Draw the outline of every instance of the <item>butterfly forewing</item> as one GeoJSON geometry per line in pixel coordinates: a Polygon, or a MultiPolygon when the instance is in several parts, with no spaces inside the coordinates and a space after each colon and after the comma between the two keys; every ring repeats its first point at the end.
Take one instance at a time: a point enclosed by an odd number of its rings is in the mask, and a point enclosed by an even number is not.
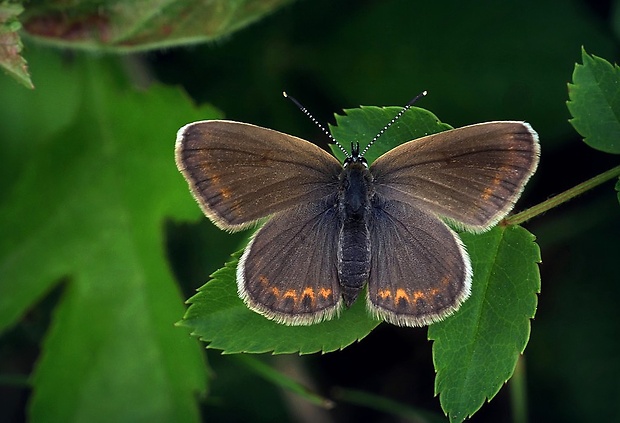
{"type": "Polygon", "coordinates": [[[504,217],[511,209],[538,164],[539,148],[537,133],[526,123],[505,121],[484,123],[451,130],[428,136],[405,143],[380,156],[371,166],[376,191],[387,198],[406,202],[458,223],[467,229],[476,232],[487,230],[504,217]]]}
{"type": "Polygon", "coordinates": [[[385,201],[380,198],[375,198],[373,206],[373,216],[370,234],[372,255],[370,276],[368,283],[368,307],[373,314],[393,324],[407,326],[422,326],[437,321],[450,314],[469,296],[471,281],[471,268],[469,258],[457,234],[436,217],[406,203],[397,201],[385,201]]]}
{"type": "Polygon", "coordinates": [[[296,325],[312,324],[332,317],[340,311],[342,300],[336,264],[338,224],[335,195],[323,200],[298,206],[273,216],[255,235],[246,248],[237,269],[237,281],[239,294],[250,308],[280,323],[296,325]]]}
{"type": "Polygon", "coordinates": [[[315,201],[335,192],[341,165],[334,157],[313,144],[299,138],[268,129],[244,123],[214,120],[191,123],[180,129],[177,135],[176,150],[177,165],[188,181],[192,191],[206,215],[221,228],[231,230],[241,229],[261,218],[300,204],[315,201]]]}

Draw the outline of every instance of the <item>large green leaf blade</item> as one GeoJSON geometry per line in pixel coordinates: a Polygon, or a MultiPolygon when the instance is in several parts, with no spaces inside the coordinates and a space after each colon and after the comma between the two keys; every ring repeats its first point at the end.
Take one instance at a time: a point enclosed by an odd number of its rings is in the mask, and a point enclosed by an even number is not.
{"type": "Polygon", "coordinates": [[[530,336],[530,321],[534,316],[537,304],[537,294],[540,290],[540,278],[537,265],[540,261],[540,252],[534,241],[534,236],[519,226],[509,227],[499,226],[481,235],[461,234],[472,260],[474,276],[471,296],[454,315],[429,327],[428,338],[435,341],[433,347],[434,362],[437,373],[435,389],[440,398],[441,405],[452,421],[462,421],[475,413],[485,401],[493,398],[502,386],[512,375],[519,355],[524,351],[530,336]]]}
{"type": "MultiPolygon", "coordinates": [[[[33,421],[198,421],[199,417],[196,395],[206,390],[206,369],[201,347],[186,332],[173,326],[184,310],[180,294],[168,267],[164,250],[163,223],[166,218],[186,219],[200,216],[172,159],[175,131],[188,120],[217,115],[207,109],[196,110],[186,96],[176,90],[153,87],[148,93],[139,93],[112,81],[114,71],[105,60],[75,58],[73,64],[64,68],[61,85],[72,84],[79,87],[80,105],[63,128],[58,127],[44,139],[33,139],[10,128],[22,125],[10,119],[10,111],[0,110],[0,132],[13,134],[29,154],[21,163],[16,181],[0,205],[0,233],[0,327],[4,329],[11,325],[62,279],[65,283],[34,372],[29,414],[33,421]]],[[[54,86],[41,83],[36,91],[16,100],[30,105],[19,119],[39,122],[37,104],[61,103],[54,86]]],[[[43,66],[58,67],[59,57],[32,61],[43,66]]],[[[4,161],[11,156],[0,155],[4,161]]]]}
{"type": "Polygon", "coordinates": [[[573,82],[569,86],[569,94],[570,100],[566,103],[573,118],[569,121],[584,138],[584,142],[593,148],[609,153],[620,154],[620,68],[599,57],[587,54],[584,48],[582,52],[582,64],[576,64],[573,73],[573,82]]]}

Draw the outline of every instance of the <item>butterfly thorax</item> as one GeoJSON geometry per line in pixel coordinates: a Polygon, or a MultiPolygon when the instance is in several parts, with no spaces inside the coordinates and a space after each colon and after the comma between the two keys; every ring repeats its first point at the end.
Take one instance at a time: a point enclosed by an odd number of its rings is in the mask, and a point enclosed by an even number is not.
{"type": "Polygon", "coordinates": [[[338,197],[339,224],[340,228],[338,244],[338,265],[339,282],[341,286],[344,300],[347,306],[352,305],[368,278],[370,269],[370,243],[369,222],[371,210],[371,198],[374,193],[372,185],[372,178],[366,163],[363,159],[353,160],[348,159],[340,175],[338,197]]]}

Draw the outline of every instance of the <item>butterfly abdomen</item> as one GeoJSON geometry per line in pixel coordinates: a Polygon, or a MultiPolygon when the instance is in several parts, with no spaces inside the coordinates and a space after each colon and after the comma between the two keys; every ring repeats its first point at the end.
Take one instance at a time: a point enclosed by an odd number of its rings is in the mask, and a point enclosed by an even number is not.
{"type": "Polygon", "coordinates": [[[370,234],[369,229],[370,207],[370,197],[372,193],[372,185],[370,173],[362,163],[350,163],[343,171],[340,178],[339,207],[340,229],[338,243],[338,269],[339,281],[346,307],[350,306],[356,299],[368,278],[370,270],[370,234]]]}

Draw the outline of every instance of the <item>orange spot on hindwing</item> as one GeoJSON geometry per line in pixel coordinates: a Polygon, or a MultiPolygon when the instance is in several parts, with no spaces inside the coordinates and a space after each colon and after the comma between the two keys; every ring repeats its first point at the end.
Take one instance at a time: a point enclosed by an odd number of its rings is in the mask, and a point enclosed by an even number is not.
{"type": "Polygon", "coordinates": [[[394,300],[397,305],[401,300],[403,300],[409,304],[410,300],[409,296],[405,290],[401,288],[400,288],[396,290],[395,300],[394,298],[394,300]]]}
{"type": "Polygon", "coordinates": [[[292,299],[295,303],[297,299],[297,291],[292,289],[288,289],[290,290],[285,291],[283,295],[282,294],[282,298],[287,299],[292,299]]]}
{"type": "Polygon", "coordinates": [[[321,288],[319,292],[319,295],[324,299],[328,299],[332,294],[332,290],[328,288],[321,288]]]}
{"type": "Polygon", "coordinates": [[[382,290],[380,290],[378,291],[378,295],[380,298],[384,300],[390,297],[391,295],[391,291],[386,289],[382,290]]]}
{"type": "Polygon", "coordinates": [[[305,297],[306,297],[310,298],[313,303],[315,299],[315,295],[314,290],[312,287],[307,287],[303,290],[302,294],[302,298],[305,297]]]}

